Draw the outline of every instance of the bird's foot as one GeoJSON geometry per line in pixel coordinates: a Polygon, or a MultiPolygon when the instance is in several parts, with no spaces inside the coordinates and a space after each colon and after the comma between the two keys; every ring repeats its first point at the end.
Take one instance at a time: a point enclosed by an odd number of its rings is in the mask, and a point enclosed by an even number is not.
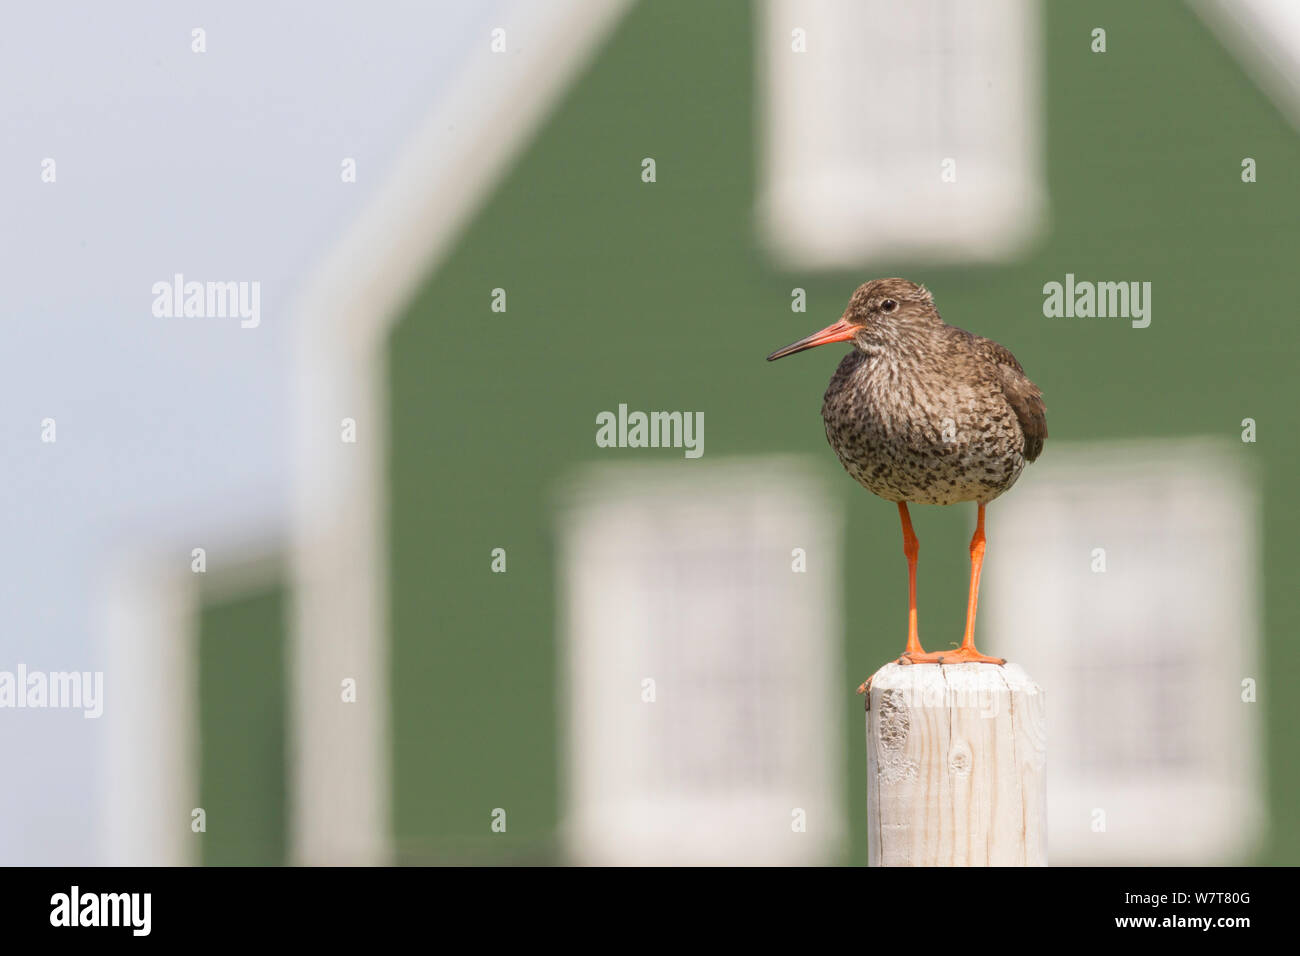
{"type": "Polygon", "coordinates": [[[869,693],[873,677],[868,677],[863,683],[858,686],[857,693],[860,695],[865,695],[869,693]]]}
{"type": "Polygon", "coordinates": [[[933,663],[940,664],[979,663],[987,663],[999,665],[1005,665],[1005,659],[985,655],[980,653],[973,648],[960,648],[954,650],[934,652],[906,652],[899,657],[897,663],[902,664],[910,664],[933,663]]]}

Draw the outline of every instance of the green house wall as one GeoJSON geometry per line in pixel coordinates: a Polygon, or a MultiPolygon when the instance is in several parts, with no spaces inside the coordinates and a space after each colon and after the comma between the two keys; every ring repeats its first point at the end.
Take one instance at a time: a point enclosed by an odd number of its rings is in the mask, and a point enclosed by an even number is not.
{"type": "Polygon", "coordinates": [[[287,712],[288,688],[286,656],[287,606],[285,589],[277,583],[261,590],[205,603],[199,621],[199,804],[206,812],[206,831],[193,837],[200,842],[199,858],[204,865],[281,865],[287,862],[287,712]]]}
{"type": "MultiPolygon", "coordinates": [[[[1300,666],[1295,358],[1300,350],[1294,291],[1300,138],[1183,3],[1100,0],[1089,5],[1045,4],[1046,144],[1052,221],[1046,237],[1022,261],[1004,267],[929,268],[907,260],[866,262],[848,274],[782,273],[758,250],[753,212],[756,193],[755,19],[748,2],[641,2],[619,27],[470,225],[453,253],[418,292],[390,337],[390,534],[391,547],[393,830],[400,860],[412,862],[559,860],[555,493],[562,476],[577,463],[653,459],[690,469],[696,463],[660,450],[599,450],[594,443],[595,415],[624,402],[641,409],[688,409],[705,413],[706,457],[800,452],[821,463],[847,507],[845,566],[846,628],[841,712],[851,837],[842,861],[861,863],[865,858],[861,702],[852,687],[897,649],[904,634],[904,569],[894,509],[843,476],[826,446],[819,415],[821,391],[840,355],[833,348],[772,366],[762,360],[774,348],[837,318],[853,286],[871,276],[906,275],[928,284],[948,320],[1009,344],[1046,394],[1053,441],[1216,434],[1235,439],[1245,416],[1259,422],[1259,442],[1240,447],[1262,474],[1265,668],[1260,675],[1230,675],[1206,693],[1236,693],[1241,676],[1257,676],[1268,727],[1272,828],[1261,862],[1298,862],[1300,826],[1291,812],[1299,767],[1293,726],[1300,717],[1294,687],[1300,666]],[[1044,319],[1042,284],[1070,273],[1153,282],[1153,321],[1144,331],[1121,321],[1044,319]],[[808,315],[792,315],[788,304],[794,285],[808,289],[808,315]],[[1090,53],[1090,30],[1104,25],[1109,41],[1104,55],[1090,53]],[[1258,161],[1256,185],[1240,182],[1240,161],[1247,155],[1258,161]],[[508,549],[508,573],[489,572],[491,549],[508,549]],[[509,310],[490,312],[491,289],[506,288],[509,310]],[[494,807],[508,810],[508,832],[491,834],[494,807]],[[642,157],[654,157],[657,183],[639,179],[642,157]]],[[[970,514],[918,507],[923,627],[958,634],[964,610],[970,514]]],[[[990,548],[997,548],[997,511],[990,508],[990,548]]]]}

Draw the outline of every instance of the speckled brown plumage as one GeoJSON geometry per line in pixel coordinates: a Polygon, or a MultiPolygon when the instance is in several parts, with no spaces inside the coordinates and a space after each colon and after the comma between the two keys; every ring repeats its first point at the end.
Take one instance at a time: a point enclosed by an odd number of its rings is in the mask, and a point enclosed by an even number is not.
{"type": "Polygon", "coordinates": [[[1012,353],[1001,345],[942,322],[929,291],[903,278],[868,281],[854,293],[844,317],[856,328],[852,351],[841,361],[824,396],[822,412],[829,443],[850,475],[874,494],[891,501],[943,505],[966,501],[988,502],[1012,487],[1027,462],[1038,458],[1047,435],[1045,409],[1039,389],[1028,379],[1012,353]]]}

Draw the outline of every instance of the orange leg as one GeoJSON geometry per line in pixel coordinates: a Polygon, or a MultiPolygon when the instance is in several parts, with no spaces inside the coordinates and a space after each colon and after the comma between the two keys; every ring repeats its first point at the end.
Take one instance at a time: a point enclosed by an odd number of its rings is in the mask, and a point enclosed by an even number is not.
{"type": "Polygon", "coordinates": [[[906,502],[899,502],[898,506],[902,526],[904,542],[904,551],[908,565],[908,633],[905,654],[924,654],[923,649],[919,641],[916,593],[916,574],[919,551],[919,543],[912,526],[906,502]]]}
{"type": "MultiPolygon", "coordinates": [[[[908,588],[909,598],[908,633],[904,656],[899,659],[901,663],[906,663],[911,656],[922,657],[925,653],[919,641],[916,594],[916,571],[919,552],[919,543],[912,526],[906,502],[899,502],[898,505],[904,540],[904,552],[908,565],[908,588]]],[[[870,683],[870,679],[858,687],[858,693],[866,693],[870,683]]]]}
{"type": "Polygon", "coordinates": [[[959,663],[980,662],[1004,665],[1006,660],[979,653],[975,648],[974,632],[979,586],[986,546],[984,529],[985,505],[981,503],[978,507],[977,526],[970,543],[971,575],[965,631],[962,644],[959,650],[916,655],[907,652],[899,662],[924,663],[959,663]]]}

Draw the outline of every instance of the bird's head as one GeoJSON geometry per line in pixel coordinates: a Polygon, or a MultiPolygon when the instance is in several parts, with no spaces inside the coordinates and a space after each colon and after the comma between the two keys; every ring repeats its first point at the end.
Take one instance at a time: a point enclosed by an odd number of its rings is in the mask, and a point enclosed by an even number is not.
{"type": "Polygon", "coordinates": [[[909,329],[932,325],[940,320],[931,295],[924,287],[902,278],[883,278],[866,282],[855,290],[841,318],[834,324],[772,353],[767,358],[771,361],[820,345],[852,340],[856,348],[865,351],[893,340],[909,329]]]}

